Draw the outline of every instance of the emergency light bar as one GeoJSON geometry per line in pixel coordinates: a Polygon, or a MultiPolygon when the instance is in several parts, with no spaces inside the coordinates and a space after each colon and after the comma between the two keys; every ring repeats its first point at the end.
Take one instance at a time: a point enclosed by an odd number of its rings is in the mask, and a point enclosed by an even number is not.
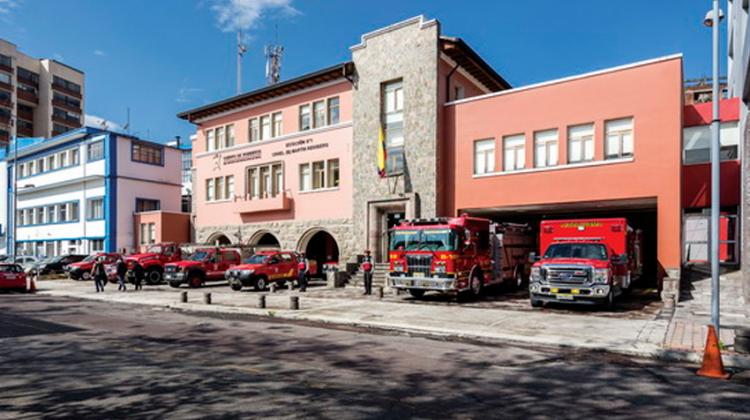
{"type": "Polygon", "coordinates": [[[600,241],[604,239],[603,237],[560,237],[558,238],[553,238],[553,241],[580,242],[583,242],[600,241]]]}
{"type": "Polygon", "coordinates": [[[410,219],[406,219],[401,223],[404,224],[423,225],[443,223],[447,223],[450,219],[446,217],[437,217],[435,218],[428,218],[410,219]]]}

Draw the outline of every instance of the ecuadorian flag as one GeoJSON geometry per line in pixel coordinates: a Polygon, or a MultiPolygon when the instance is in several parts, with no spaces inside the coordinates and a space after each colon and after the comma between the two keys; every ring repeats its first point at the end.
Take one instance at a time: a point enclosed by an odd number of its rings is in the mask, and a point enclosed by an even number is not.
{"type": "Polygon", "coordinates": [[[382,178],[386,176],[386,164],[387,154],[385,144],[385,138],[383,129],[382,124],[379,128],[378,142],[377,149],[377,158],[378,172],[380,177],[382,178]]]}

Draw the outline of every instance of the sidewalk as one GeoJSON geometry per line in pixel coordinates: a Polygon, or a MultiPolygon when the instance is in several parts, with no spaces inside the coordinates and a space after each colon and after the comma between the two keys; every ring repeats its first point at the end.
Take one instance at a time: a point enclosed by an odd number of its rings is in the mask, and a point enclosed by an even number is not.
{"type": "MultiPolygon", "coordinates": [[[[317,289],[304,294],[284,290],[274,294],[266,293],[267,309],[257,309],[258,292],[233,292],[227,287],[214,287],[199,289],[173,289],[164,286],[147,287],[141,292],[118,293],[110,284],[104,293],[95,294],[90,283],[63,281],[40,281],[39,294],[156,306],[178,310],[268,316],[284,319],[353,326],[462,339],[468,339],[500,344],[509,343],[575,348],[605,351],[643,357],[698,361],[701,354],[665,350],[663,345],[669,326],[669,316],[657,315],[632,318],[600,315],[594,312],[570,314],[557,311],[504,309],[495,307],[476,307],[454,304],[411,303],[402,296],[389,296],[384,301],[372,296],[365,297],[350,289],[317,289]],[[300,310],[289,310],[289,295],[300,296],[300,310]],[[179,303],[180,291],[188,291],[189,303],[179,303]],[[212,293],[212,305],[201,303],[205,292],[212,293]]],[[[742,361],[727,360],[728,365],[742,365],[742,361]]]]}

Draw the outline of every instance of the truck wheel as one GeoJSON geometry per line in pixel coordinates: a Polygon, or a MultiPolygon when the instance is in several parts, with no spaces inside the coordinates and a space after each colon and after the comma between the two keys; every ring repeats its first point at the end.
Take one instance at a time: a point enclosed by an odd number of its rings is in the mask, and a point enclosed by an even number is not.
{"type": "Polygon", "coordinates": [[[188,282],[190,287],[193,288],[197,288],[202,286],[203,282],[201,276],[197,275],[198,274],[194,274],[189,277],[188,282]]]}
{"type": "Polygon", "coordinates": [[[267,280],[263,277],[259,277],[256,281],[254,285],[254,289],[257,291],[261,291],[266,289],[267,285],[267,280]]]}
{"type": "Polygon", "coordinates": [[[470,289],[471,297],[478,298],[482,292],[483,280],[480,274],[476,271],[472,273],[470,279],[470,283],[469,285],[470,289]]]}
{"type": "Polygon", "coordinates": [[[610,290],[610,291],[606,299],[606,301],[605,306],[607,310],[613,310],[615,305],[614,302],[615,295],[614,294],[614,290],[610,290]]]}
{"type": "Polygon", "coordinates": [[[532,307],[537,308],[543,307],[543,301],[538,299],[532,299],[534,298],[530,299],[530,303],[532,307]]]}
{"type": "Polygon", "coordinates": [[[176,282],[171,282],[169,283],[170,287],[174,288],[178,288],[182,285],[180,283],[176,282]]]}
{"type": "Polygon", "coordinates": [[[425,293],[425,291],[420,289],[409,289],[409,292],[411,296],[417,299],[419,299],[423,297],[425,293]]]}
{"type": "Polygon", "coordinates": [[[158,284],[162,282],[162,275],[161,271],[157,268],[151,268],[147,271],[146,276],[146,283],[150,285],[154,285],[158,284]]]}
{"type": "Polygon", "coordinates": [[[242,285],[237,283],[233,283],[232,285],[231,283],[231,289],[234,291],[240,291],[242,289],[242,285]]]}

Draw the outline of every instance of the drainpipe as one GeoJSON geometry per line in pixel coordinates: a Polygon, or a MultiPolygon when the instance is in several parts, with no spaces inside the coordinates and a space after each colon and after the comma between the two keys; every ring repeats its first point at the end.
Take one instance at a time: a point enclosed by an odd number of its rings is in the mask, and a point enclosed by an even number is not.
{"type": "Polygon", "coordinates": [[[457,63],[446,76],[446,98],[445,102],[450,102],[450,80],[455,71],[457,71],[459,64],[457,63]]]}

